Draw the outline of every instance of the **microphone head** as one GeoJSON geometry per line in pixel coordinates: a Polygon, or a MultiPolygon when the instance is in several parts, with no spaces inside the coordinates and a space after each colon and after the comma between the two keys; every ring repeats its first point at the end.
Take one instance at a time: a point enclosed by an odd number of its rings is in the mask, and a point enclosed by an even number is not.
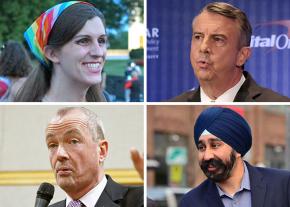
{"type": "Polygon", "coordinates": [[[48,203],[50,202],[53,197],[54,191],[54,186],[52,184],[44,182],[44,183],[41,184],[37,192],[37,198],[40,198],[48,201],[48,203]]]}

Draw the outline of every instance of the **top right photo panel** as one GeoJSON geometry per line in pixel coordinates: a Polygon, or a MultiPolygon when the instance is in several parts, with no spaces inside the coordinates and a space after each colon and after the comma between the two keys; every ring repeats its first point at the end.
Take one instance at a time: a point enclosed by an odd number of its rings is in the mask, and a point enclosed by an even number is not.
{"type": "Polygon", "coordinates": [[[215,2],[207,0],[198,1],[190,0],[147,0],[147,102],[154,102],[164,101],[171,102],[290,102],[290,14],[290,1],[286,0],[276,1],[268,0],[242,1],[226,0],[222,2],[215,2]]]}

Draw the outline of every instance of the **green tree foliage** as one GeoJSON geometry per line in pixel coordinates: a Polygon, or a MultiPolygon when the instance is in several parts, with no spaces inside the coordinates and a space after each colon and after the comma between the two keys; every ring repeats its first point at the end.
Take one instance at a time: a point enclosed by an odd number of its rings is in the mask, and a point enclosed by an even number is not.
{"type": "MultiPolygon", "coordinates": [[[[65,1],[57,0],[8,0],[6,1],[1,1],[0,6],[0,42],[5,41],[9,39],[15,39],[13,40],[23,41],[23,33],[39,15],[45,11],[49,8],[58,3],[64,2],[65,1]]],[[[143,0],[90,0],[86,1],[93,4],[103,12],[106,19],[106,25],[109,30],[123,31],[123,29],[132,19],[131,15],[132,15],[138,6],[141,10],[140,16],[141,14],[143,17],[143,0]]],[[[109,35],[115,38],[118,36],[110,34],[109,35]]],[[[119,35],[122,37],[124,35],[119,35]]]]}
{"type": "Polygon", "coordinates": [[[9,39],[15,39],[13,40],[23,41],[23,33],[26,29],[39,15],[42,12],[54,4],[52,1],[43,1],[33,0],[29,1],[21,0],[12,0],[8,1],[1,1],[0,6],[1,15],[0,16],[0,41],[5,41],[9,39]]]}
{"type": "Polygon", "coordinates": [[[110,29],[117,29],[124,25],[122,25],[122,19],[123,18],[125,14],[125,10],[122,5],[115,3],[115,1],[113,0],[90,0],[86,2],[88,2],[92,3],[94,5],[101,11],[102,11],[105,17],[106,21],[106,26],[110,29]]]}
{"type": "Polygon", "coordinates": [[[121,0],[122,4],[123,5],[124,5],[125,10],[129,18],[129,21],[134,21],[134,16],[137,15],[142,18],[141,19],[143,22],[144,6],[144,0],[121,0]]]}
{"type": "Polygon", "coordinates": [[[128,33],[129,32],[125,31],[118,30],[117,33],[111,33],[109,37],[110,47],[110,49],[127,49],[128,47],[128,33]]]}

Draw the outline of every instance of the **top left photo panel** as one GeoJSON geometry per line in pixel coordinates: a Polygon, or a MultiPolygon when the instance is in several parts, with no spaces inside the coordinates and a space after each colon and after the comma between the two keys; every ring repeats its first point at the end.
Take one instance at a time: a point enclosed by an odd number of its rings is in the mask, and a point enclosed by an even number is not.
{"type": "Polygon", "coordinates": [[[0,102],[144,102],[144,40],[145,35],[144,12],[144,0],[115,0],[65,1],[53,0],[33,1],[12,0],[8,1],[1,1],[0,6],[0,91],[0,102]]]}

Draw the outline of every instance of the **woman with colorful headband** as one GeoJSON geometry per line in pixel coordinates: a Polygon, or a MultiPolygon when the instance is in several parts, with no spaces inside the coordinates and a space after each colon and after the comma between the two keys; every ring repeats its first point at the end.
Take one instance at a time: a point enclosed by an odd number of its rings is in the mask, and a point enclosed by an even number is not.
{"type": "Polygon", "coordinates": [[[31,101],[58,102],[72,102],[91,101],[95,102],[100,101],[107,101],[101,89],[101,72],[104,66],[107,48],[107,37],[105,29],[105,20],[103,14],[92,5],[86,2],[76,1],[71,1],[56,5],[45,12],[25,31],[24,36],[29,46],[31,51],[40,63],[39,67],[32,72],[21,90],[16,97],[16,101],[22,101],[26,102],[31,101]]]}

